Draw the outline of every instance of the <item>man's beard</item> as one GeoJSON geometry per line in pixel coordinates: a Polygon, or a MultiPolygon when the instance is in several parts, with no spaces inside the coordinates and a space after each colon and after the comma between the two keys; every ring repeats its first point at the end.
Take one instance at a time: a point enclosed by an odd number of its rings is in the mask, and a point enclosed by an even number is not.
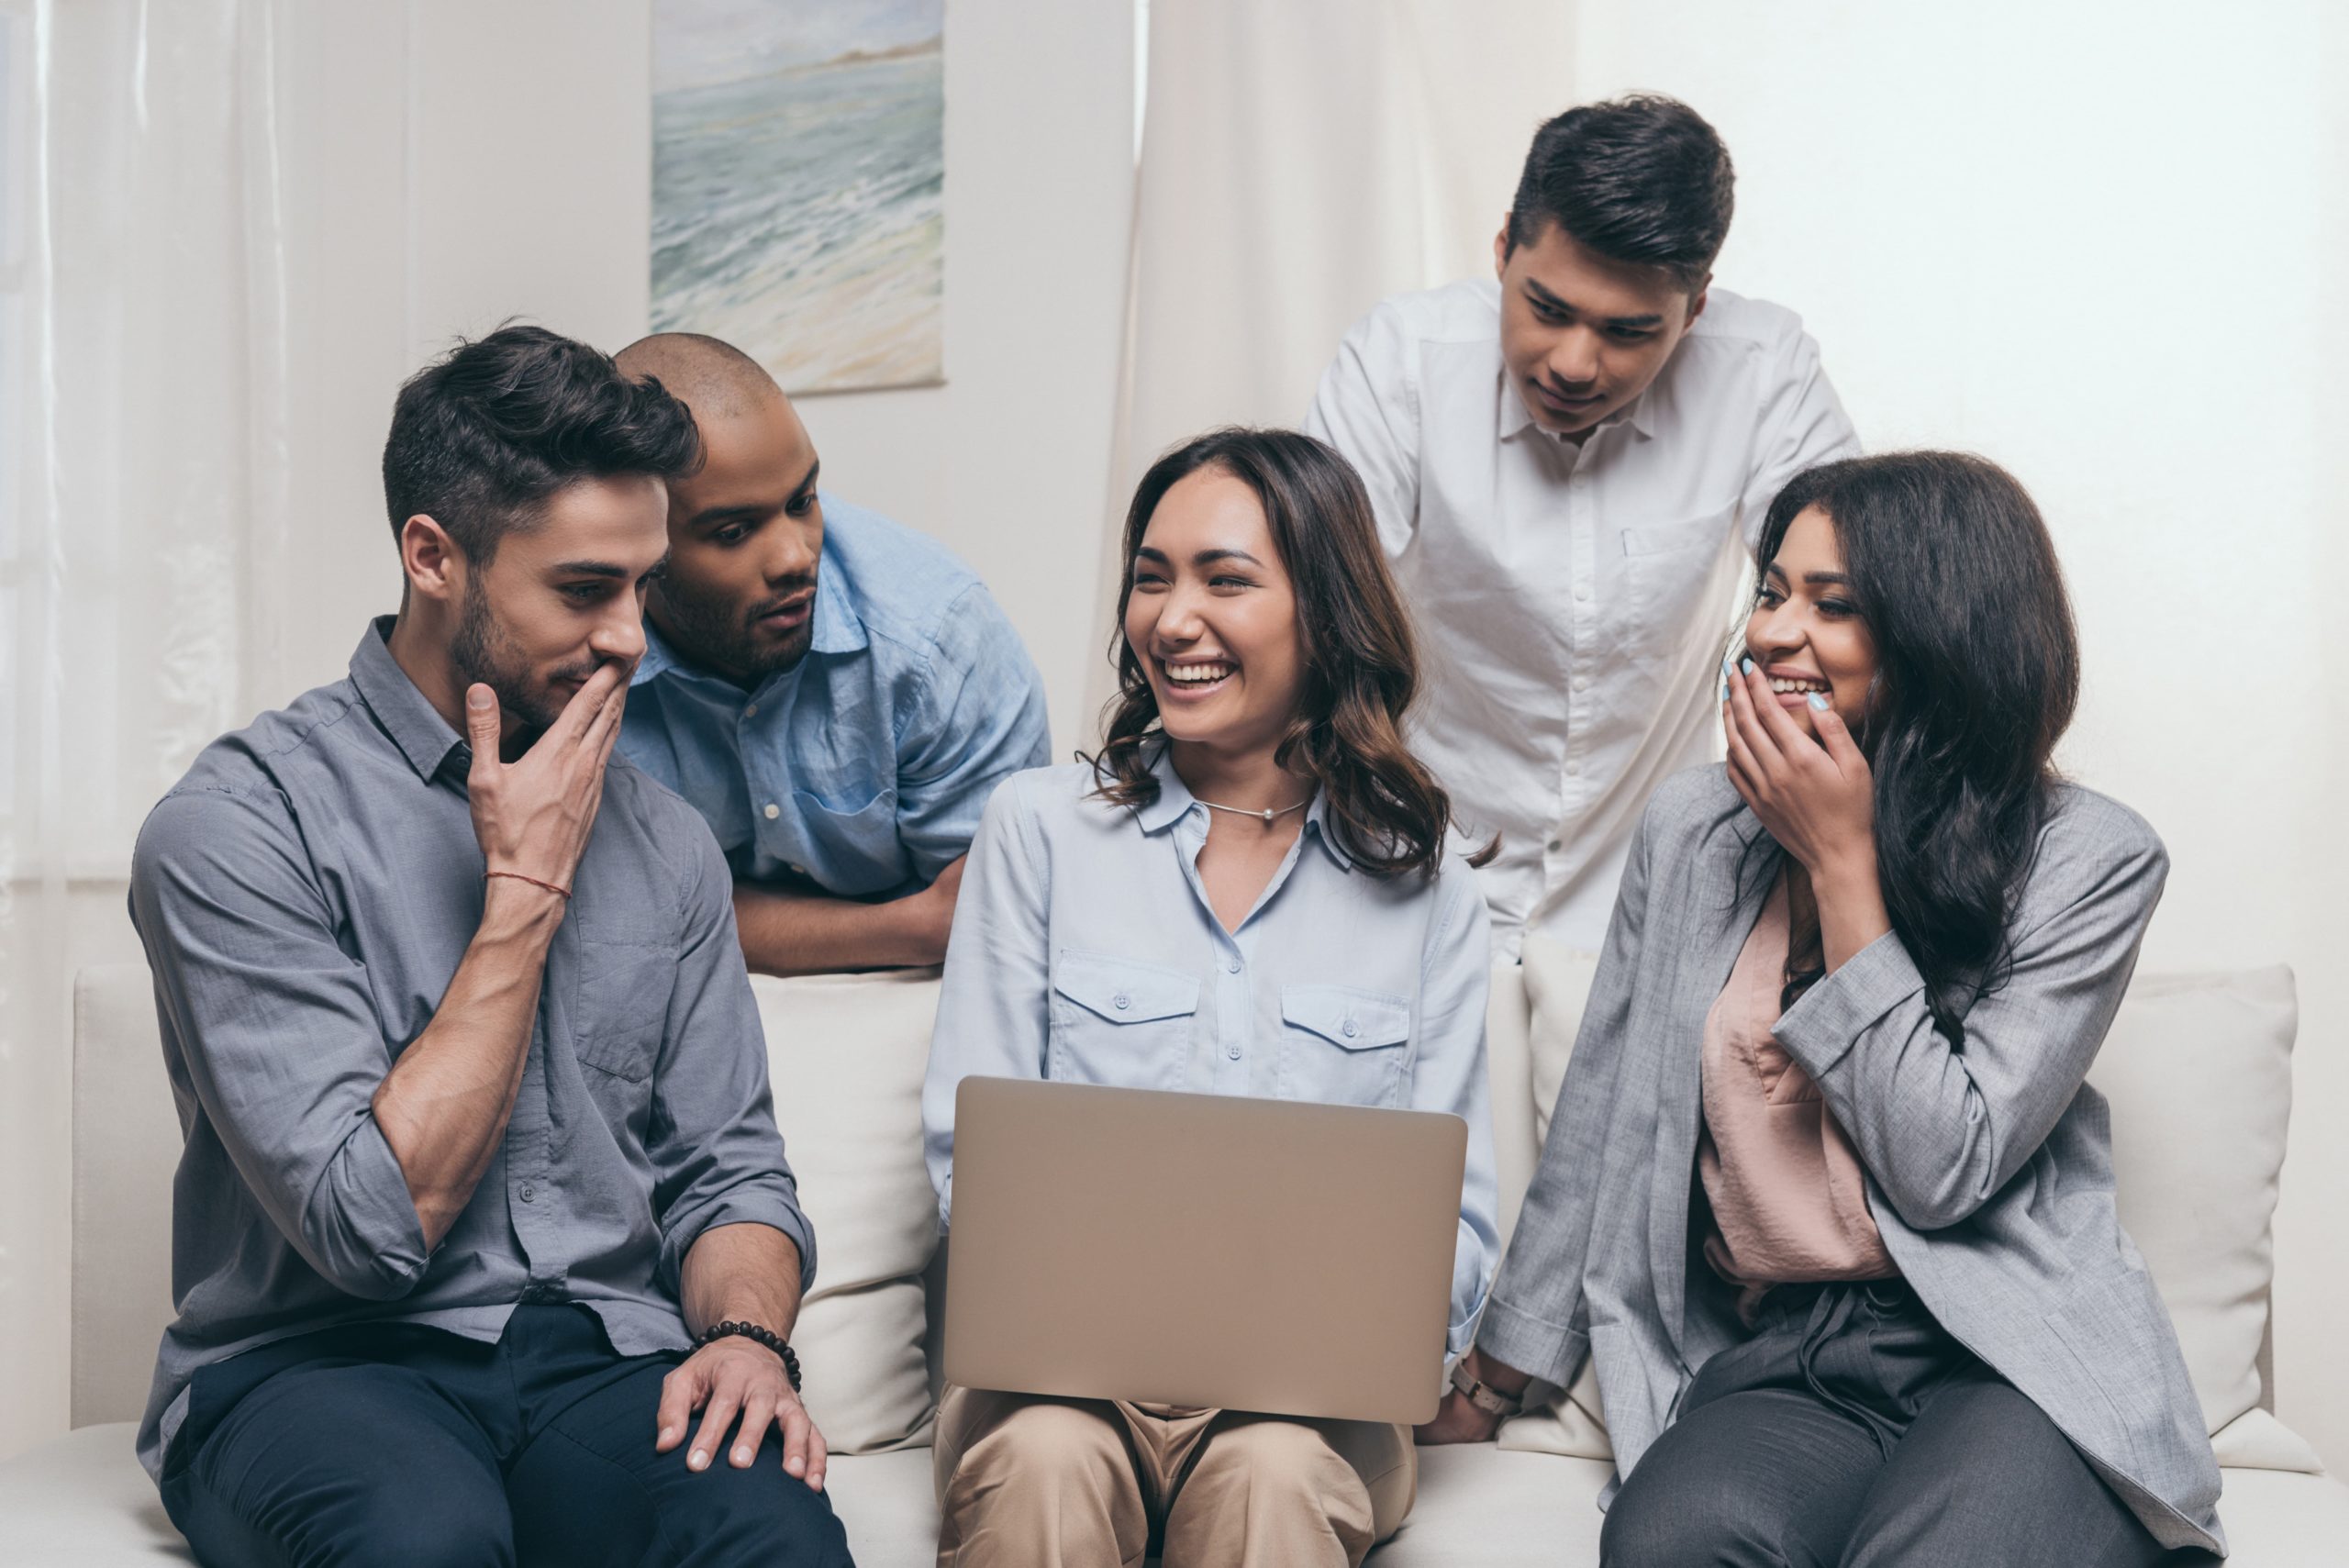
{"type": "Polygon", "coordinates": [[[804,659],[811,645],[814,624],[813,606],[807,619],[779,644],[762,639],[755,627],[759,617],[773,611],[782,600],[807,592],[814,584],[813,574],[786,584],[738,616],[723,597],[700,595],[683,587],[674,577],[662,580],[655,589],[664,634],[689,661],[751,686],[793,668],[804,659]]]}
{"type": "Polygon", "coordinates": [[[559,670],[542,681],[533,679],[527,657],[493,616],[478,573],[468,575],[460,623],[450,647],[450,661],[464,687],[478,683],[489,685],[504,710],[520,719],[532,735],[544,730],[559,717],[564,703],[556,701],[551,688],[555,682],[573,679],[583,682],[599,666],[597,660],[559,670]]]}

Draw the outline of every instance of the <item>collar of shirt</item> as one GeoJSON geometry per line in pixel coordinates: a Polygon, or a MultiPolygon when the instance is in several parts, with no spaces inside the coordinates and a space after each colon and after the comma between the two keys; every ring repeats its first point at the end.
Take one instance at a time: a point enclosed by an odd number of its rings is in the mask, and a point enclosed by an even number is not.
{"type": "MultiPolygon", "coordinates": [[[[822,558],[816,594],[809,654],[842,654],[861,651],[869,645],[869,634],[842,580],[837,561],[828,554],[822,558]]],[[[647,648],[631,678],[631,686],[640,685],[666,673],[732,685],[722,677],[692,665],[662,638],[648,617],[643,625],[647,648]]],[[[745,702],[754,695],[763,699],[767,690],[796,674],[796,664],[764,682],[757,694],[743,694],[745,702]]]]}
{"type": "Polygon", "coordinates": [[[469,745],[430,704],[389,651],[387,640],[397,617],[384,615],[373,620],[362,637],[349,665],[352,684],[421,780],[430,783],[454,752],[462,751],[462,766],[470,767],[469,745]]]}
{"type": "MultiPolygon", "coordinates": [[[[1150,767],[1160,786],[1156,799],[1134,811],[1143,833],[1155,836],[1181,821],[1197,807],[1204,817],[1208,809],[1184,783],[1171,762],[1171,749],[1163,743],[1156,747],[1150,767]]],[[[1318,787],[1307,810],[1306,829],[1341,870],[1352,871],[1353,862],[1330,829],[1327,814],[1328,794],[1318,787]]]]}
{"type": "MultiPolygon", "coordinates": [[[[1497,379],[1498,399],[1497,421],[1498,439],[1509,440],[1529,430],[1553,441],[1564,442],[1568,438],[1539,426],[1504,364],[1497,379]]],[[[1653,435],[1648,406],[1650,387],[1630,404],[1603,418],[1590,432],[1592,436],[1620,425],[1627,425],[1644,439],[1653,435]]]]}

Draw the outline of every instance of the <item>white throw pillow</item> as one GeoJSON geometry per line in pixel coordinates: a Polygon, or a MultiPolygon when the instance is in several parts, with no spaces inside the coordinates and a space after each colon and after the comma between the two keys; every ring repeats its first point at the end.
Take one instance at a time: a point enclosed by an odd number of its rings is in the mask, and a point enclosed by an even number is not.
{"type": "MultiPolygon", "coordinates": [[[[2317,1471],[2313,1451],[2265,1410],[2260,1369],[2273,1270],[2271,1223],[2290,1107],[2290,1057],[2298,1017],[2291,973],[2277,968],[2207,974],[2141,974],[2133,982],[2089,1078],[2110,1103],[2120,1218],[2143,1255],[2168,1307],[2221,1464],[2317,1471]]],[[[1580,1023],[1596,960],[1538,936],[1528,936],[1523,945],[1524,984],[1531,1013],[1527,1060],[1539,1135],[1543,1137],[1580,1023]]],[[[1554,1405],[1503,1424],[1499,1446],[1596,1459],[1611,1458],[1594,1377],[1586,1360],[1573,1388],[1554,1405]]],[[[1524,1194],[1504,1188],[1502,1212],[1514,1217],[1524,1194]]]]}
{"type": "Polygon", "coordinates": [[[817,1241],[818,1274],[792,1338],[803,1362],[806,1405],[835,1453],[867,1452],[926,1442],[933,1407],[924,1351],[925,1303],[922,1275],[937,1244],[937,1207],[922,1155],[920,1096],[939,991],[937,969],[879,973],[753,980],[767,1043],[776,1117],[817,1241]]]}
{"type": "Polygon", "coordinates": [[[2119,1207],[2123,1227],[2138,1245],[2168,1307],[2210,1430],[2221,1434],[2221,1462],[2263,1463],[2247,1445],[2240,1455],[2226,1451],[2263,1422],[2230,1430],[2239,1418],[2267,1402],[2258,1364],[2268,1321],[2273,1265],[2271,1228],[2290,1107],[2292,1049],[2298,1018],[2293,977],[2287,967],[2197,974],[2142,974],[2134,981],[2088,1078],[2110,1103],[2119,1207]]]}

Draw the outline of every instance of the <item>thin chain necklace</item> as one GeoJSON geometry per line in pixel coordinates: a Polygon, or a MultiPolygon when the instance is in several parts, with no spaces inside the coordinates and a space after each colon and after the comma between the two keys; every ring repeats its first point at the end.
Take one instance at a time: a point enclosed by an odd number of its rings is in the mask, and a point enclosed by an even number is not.
{"type": "Polygon", "coordinates": [[[1301,809],[1310,803],[1310,798],[1279,808],[1252,809],[1234,807],[1195,797],[1198,804],[1208,806],[1210,810],[1251,817],[1258,819],[1267,826],[1273,824],[1276,817],[1301,809]]]}

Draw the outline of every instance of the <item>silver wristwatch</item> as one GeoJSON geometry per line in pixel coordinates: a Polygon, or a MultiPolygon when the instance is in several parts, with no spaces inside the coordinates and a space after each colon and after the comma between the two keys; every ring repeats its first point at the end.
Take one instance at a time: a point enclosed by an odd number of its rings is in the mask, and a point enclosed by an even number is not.
{"type": "Polygon", "coordinates": [[[1490,1416],[1506,1418],[1521,1413],[1524,1404],[1522,1392],[1515,1396],[1507,1395],[1476,1378],[1469,1371],[1465,1357],[1454,1364],[1451,1375],[1452,1386],[1467,1398],[1475,1408],[1490,1416]]]}

